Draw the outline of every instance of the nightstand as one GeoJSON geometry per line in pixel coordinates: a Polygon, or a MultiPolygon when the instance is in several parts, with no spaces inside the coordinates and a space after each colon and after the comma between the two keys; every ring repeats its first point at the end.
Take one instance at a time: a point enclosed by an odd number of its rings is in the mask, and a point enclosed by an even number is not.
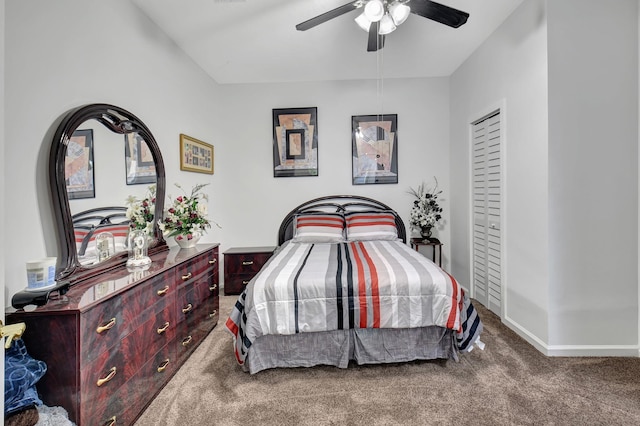
{"type": "Polygon", "coordinates": [[[236,294],[240,294],[249,282],[269,259],[273,254],[276,248],[275,246],[269,246],[265,247],[232,247],[224,252],[224,295],[236,294]]]}
{"type": "Polygon", "coordinates": [[[433,237],[425,238],[420,237],[418,238],[411,238],[410,241],[411,247],[418,251],[420,246],[431,246],[433,251],[432,254],[432,259],[435,264],[436,261],[436,251],[438,252],[439,256],[438,264],[441,268],[442,264],[442,243],[438,239],[433,237]]]}

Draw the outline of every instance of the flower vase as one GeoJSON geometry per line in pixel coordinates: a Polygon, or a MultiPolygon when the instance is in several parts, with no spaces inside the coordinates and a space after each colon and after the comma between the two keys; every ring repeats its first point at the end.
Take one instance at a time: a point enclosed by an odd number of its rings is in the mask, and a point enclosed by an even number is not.
{"type": "Polygon", "coordinates": [[[425,226],[421,228],[420,233],[421,237],[427,239],[427,238],[431,238],[432,232],[432,226],[425,226]]]}
{"type": "Polygon", "coordinates": [[[175,236],[174,238],[179,247],[184,249],[191,248],[195,247],[197,243],[201,236],[198,234],[193,233],[195,234],[191,234],[193,238],[189,239],[188,239],[186,235],[182,235],[180,234],[175,236]]]}

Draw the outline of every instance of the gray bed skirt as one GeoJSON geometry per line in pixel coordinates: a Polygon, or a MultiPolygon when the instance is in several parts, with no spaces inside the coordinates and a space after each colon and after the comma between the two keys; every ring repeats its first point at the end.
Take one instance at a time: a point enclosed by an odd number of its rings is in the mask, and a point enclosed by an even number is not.
{"type": "Polygon", "coordinates": [[[400,329],[354,329],[325,332],[303,333],[292,335],[273,335],[263,336],[255,340],[251,346],[242,369],[253,374],[266,369],[285,367],[309,367],[317,365],[328,365],[346,369],[351,359],[358,364],[374,364],[404,362],[416,360],[445,359],[458,360],[454,331],[432,325],[431,327],[400,329]]]}

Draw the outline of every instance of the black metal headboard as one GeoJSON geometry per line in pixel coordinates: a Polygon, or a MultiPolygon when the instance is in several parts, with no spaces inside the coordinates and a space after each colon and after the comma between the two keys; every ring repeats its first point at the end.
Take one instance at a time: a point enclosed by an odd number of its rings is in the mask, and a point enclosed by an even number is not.
{"type": "Polygon", "coordinates": [[[311,212],[338,212],[361,211],[386,211],[391,212],[394,216],[399,238],[406,243],[406,229],[404,223],[396,211],[386,205],[376,200],[366,197],[351,195],[333,195],[318,198],[308,201],[299,205],[286,215],[280,226],[278,234],[278,245],[282,245],[284,242],[293,238],[294,224],[295,215],[300,213],[311,212]]]}

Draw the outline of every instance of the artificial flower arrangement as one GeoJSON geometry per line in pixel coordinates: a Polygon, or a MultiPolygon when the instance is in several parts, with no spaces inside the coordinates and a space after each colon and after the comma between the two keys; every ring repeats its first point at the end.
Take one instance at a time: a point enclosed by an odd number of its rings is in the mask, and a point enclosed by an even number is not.
{"type": "Polygon", "coordinates": [[[149,235],[153,235],[154,218],[156,198],[156,185],[152,185],[148,187],[147,193],[144,199],[140,200],[134,196],[129,196],[126,201],[127,206],[126,217],[130,220],[129,225],[131,230],[144,230],[149,235]]]}
{"type": "MultiPolygon", "coordinates": [[[[207,218],[207,205],[204,201],[208,201],[208,196],[200,191],[208,184],[199,184],[192,188],[190,196],[183,190],[184,194],[172,199],[172,203],[166,211],[164,219],[159,226],[165,236],[174,236],[176,240],[188,240],[197,239],[202,236],[206,229],[211,227],[211,223],[207,218]]],[[[179,184],[175,184],[176,187],[183,189],[179,184]]]]}
{"type": "Polygon", "coordinates": [[[431,228],[442,218],[441,214],[443,210],[438,203],[438,196],[442,191],[437,189],[437,178],[436,183],[432,189],[427,189],[424,183],[418,186],[417,190],[412,188],[409,191],[415,198],[410,214],[410,224],[412,228],[421,230],[421,234],[426,237],[430,237],[431,228]]]}

